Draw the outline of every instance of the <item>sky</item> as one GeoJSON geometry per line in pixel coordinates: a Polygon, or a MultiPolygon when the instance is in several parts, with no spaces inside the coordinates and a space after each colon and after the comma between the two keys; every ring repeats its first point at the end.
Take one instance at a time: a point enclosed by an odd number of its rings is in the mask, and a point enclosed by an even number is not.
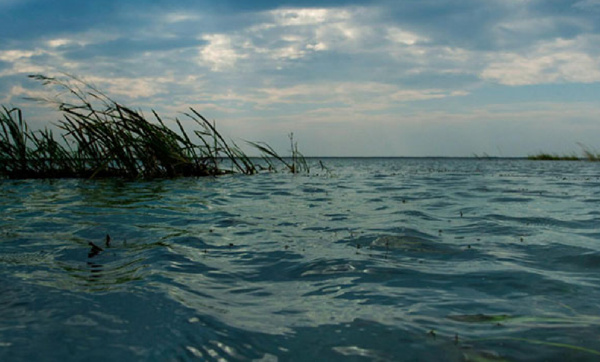
{"type": "Polygon", "coordinates": [[[155,109],[163,118],[180,118],[186,127],[193,127],[183,114],[190,106],[214,121],[225,136],[234,140],[265,141],[283,154],[289,149],[288,133],[293,133],[301,152],[308,156],[525,156],[541,152],[580,153],[580,143],[594,150],[600,150],[600,0],[394,0],[350,1],[332,0],[274,1],[222,0],[92,1],[70,0],[0,0],[0,105],[21,107],[32,128],[49,126],[61,117],[26,99],[53,91],[26,77],[30,74],[58,75],[66,73],[77,76],[108,93],[113,99],[145,112],[155,109]]]}

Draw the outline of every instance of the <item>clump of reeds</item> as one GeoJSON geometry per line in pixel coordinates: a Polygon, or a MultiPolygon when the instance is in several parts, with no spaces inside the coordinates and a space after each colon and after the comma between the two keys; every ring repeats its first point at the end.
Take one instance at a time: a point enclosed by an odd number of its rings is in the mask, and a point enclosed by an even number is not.
{"type": "Polygon", "coordinates": [[[286,167],[288,171],[292,173],[309,172],[310,170],[305,158],[298,150],[297,142],[294,142],[293,133],[289,133],[289,137],[291,145],[291,157],[288,158],[279,156],[271,147],[263,142],[247,142],[262,153],[262,158],[268,166],[267,169],[275,169],[273,161],[279,161],[286,167]]]}
{"type": "MultiPolygon", "coordinates": [[[[63,98],[41,99],[56,105],[64,117],[55,124],[63,131],[58,142],[50,130],[30,131],[19,108],[3,108],[0,117],[0,175],[11,178],[102,177],[146,178],[219,175],[230,172],[252,174],[257,172],[257,165],[233,142],[226,142],[215,126],[194,109],[185,114],[198,126],[191,137],[176,118],[177,131],[168,128],[158,114],[152,110],[155,122],[148,121],[141,112],[120,104],[96,88],[72,76],[65,79],[34,75],[30,77],[61,90],[63,98]]],[[[292,172],[298,172],[300,163],[308,172],[306,163],[297,150],[297,146],[292,148],[292,163],[287,162],[270,147],[261,143],[251,143],[262,152],[270,167],[275,168],[273,160],[280,161],[292,172]]]]}
{"type": "Polygon", "coordinates": [[[578,144],[582,150],[582,156],[579,156],[575,153],[564,155],[553,154],[545,153],[541,153],[533,155],[528,156],[528,159],[533,160],[541,160],[564,161],[580,161],[584,160],[596,162],[600,161],[600,153],[594,151],[587,146],[579,142],[578,144]]]}
{"type": "Polygon", "coordinates": [[[581,143],[577,143],[582,149],[583,154],[584,158],[588,160],[589,161],[593,161],[597,162],[600,161],[600,152],[594,151],[587,146],[581,143]]]}
{"type": "Polygon", "coordinates": [[[563,155],[544,153],[538,153],[540,154],[530,155],[527,158],[531,160],[540,160],[545,161],[543,160],[554,161],[577,161],[581,159],[576,155],[563,155]]]}

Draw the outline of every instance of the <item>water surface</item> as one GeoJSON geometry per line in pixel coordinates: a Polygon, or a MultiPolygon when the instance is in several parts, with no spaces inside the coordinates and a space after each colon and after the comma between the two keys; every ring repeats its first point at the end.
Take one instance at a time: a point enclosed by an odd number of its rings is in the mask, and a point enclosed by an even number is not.
{"type": "Polygon", "coordinates": [[[115,180],[0,181],[0,361],[60,360],[67,361],[145,360],[150,361],[222,360],[459,361],[473,360],[552,361],[600,359],[600,226],[600,171],[596,162],[537,162],[525,160],[431,159],[324,159],[327,171],[314,164],[310,175],[270,174],[130,182],[115,180]],[[90,254],[89,241],[106,249],[96,255],[90,254]],[[103,242],[108,233],[113,240],[107,249],[103,242]]]}

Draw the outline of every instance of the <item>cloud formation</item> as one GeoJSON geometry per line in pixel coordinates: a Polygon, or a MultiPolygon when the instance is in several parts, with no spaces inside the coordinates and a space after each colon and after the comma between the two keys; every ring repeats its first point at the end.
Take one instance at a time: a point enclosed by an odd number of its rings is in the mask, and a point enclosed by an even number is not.
{"type": "Polygon", "coordinates": [[[65,0],[50,2],[38,0],[0,2],[0,32],[5,35],[0,44],[0,87],[3,103],[22,103],[20,98],[36,86],[26,80],[25,74],[64,72],[79,75],[130,104],[172,113],[194,106],[220,120],[226,129],[244,130],[258,139],[286,138],[274,133],[296,131],[310,149],[306,154],[431,155],[433,150],[444,155],[496,154],[498,149],[506,149],[504,156],[523,155],[544,149],[553,150],[560,135],[566,144],[594,142],[573,120],[593,125],[600,115],[597,96],[600,86],[600,3],[596,0],[560,1],[525,0],[315,1],[192,1],[120,2],[112,0],[96,3],[65,0]],[[388,146],[377,149],[362,132],[378,135],[388,146]],[[533,117],[546,117],[552,127],[541,131],[531,126],[542,121],[533,117]],[[409,143],[401,132],[412,135],[410,139],[430,139],[435,142],[409,143]],[[510,140],[508,130],[519,133],[519,145],[510,140]],[[496,141],[486,135],[507,133],[496,141]],[[333,143],[346,141],[353,136],[352,146],[333,143]],[[324,140],[322,129],[326,129],[331,141],[324,140]],[[554,113],[546,114],[550,104],[554,113]]]}

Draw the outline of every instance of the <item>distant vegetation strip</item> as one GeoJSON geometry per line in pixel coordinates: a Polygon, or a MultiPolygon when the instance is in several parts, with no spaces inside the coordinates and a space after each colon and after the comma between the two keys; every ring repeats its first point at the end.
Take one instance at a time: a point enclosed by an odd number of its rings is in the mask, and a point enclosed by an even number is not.
{"type": "Polygon", "coordinates": [[[582,149],[582,154],[583,155],[579,156],[575,153],[570,154],[566,155],[562,155],[546,153],[541,153],[533,155],[528,156],[528,159],[533,160],[539,160],[562,161],[584,161],[584,160],[596,162],[600,161],[600,153],[596,152],[592,150],[588,147],[582,144],[578,144],[582,149]]]}
{"type": "Polygon", "coordinates": [[[84,178],[117,177],[135,179],[140,178],[144,179],[187,176],[212,176],[230,173],[254,174],[262,170],[274,171],[282,167],[292,173],[308,172],[309,168],[290,133],[291,157],[281,157],[269,145],[259,142],[247,142],[259,151],[264,162],[257,163],[232,141],[227,142],[217,130],[215,123],[210,122],[194,109],[190,108],[185,115],[199,127],[191,133],[187,133],[179,119],[175,119],[176,130],[167,127],[159,115],[152,110],[155,122],[148,121],[141,112],[116,102],[103,92],[73,76],[57,78],[40,75],[29,76],[47,86],[58,88],[57,96],[53,98],[34,99],[55,105],[64,117],[55,124],[63,132],[56,138],[50,129],[31,131],[24,119],[21,109],[2,106],[0,113],[0,177],[18,179],[29,178],[84,178]]]}
{"type": "Polygon", "coordinates": [[[531,160],[539,160],[566,161],[577,161],[582,160],[579,156],[575,155],[563,155],[544,153],[538,153],[540,154],[533,155],[529,155],[527,158],[531,160]]]}

